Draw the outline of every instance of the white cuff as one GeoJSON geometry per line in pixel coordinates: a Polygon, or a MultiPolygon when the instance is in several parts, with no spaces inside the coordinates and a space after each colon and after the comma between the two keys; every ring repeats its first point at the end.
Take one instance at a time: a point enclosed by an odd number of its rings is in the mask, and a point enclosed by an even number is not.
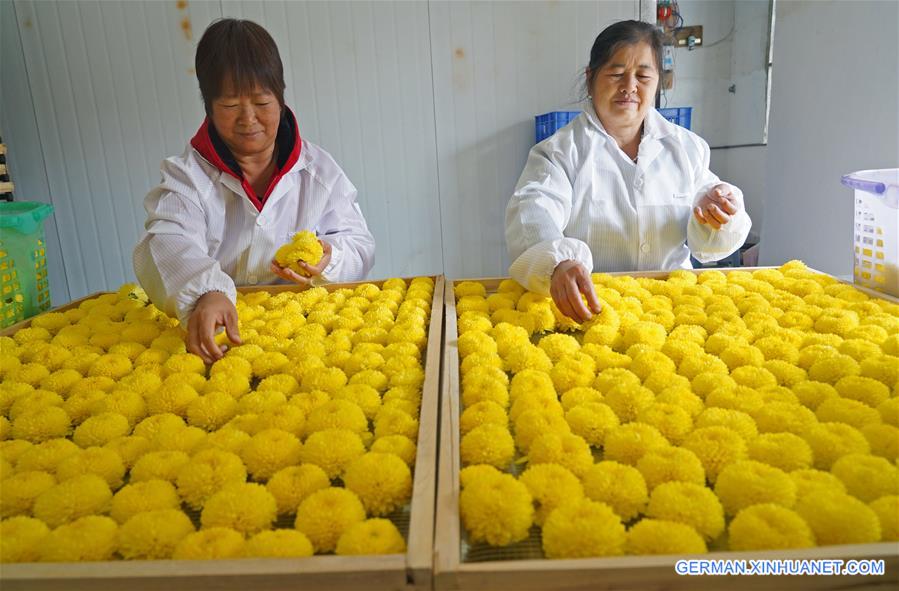
{"type": "Polygon", "coordinates": [[[703,263],[716,261],[728,256],[737,250],[745,241],[751,227],[751,220],[744,209],[740,209],[727,224],[716,230],[707,224],[702,224],[692,215],[687,229],[688,239],[688,245],[694,258],[703,263]]]}
{"type": "Polygon", "coordinates": [[[179,293],[176,299],[176,311],[179,321],[185,330],[187,328],[190,316],[196,306],[197,301],[204,295],[210,292],[217,291],[222,293],[227,296],[232,303],[236,305],[237,297],[236,287],[229,277],[225,276],[228,280],[222,280],[209,284],[205,284],[202,288],[194,289],[186,288],[179,293]]]}
{"type": "Polygon", "coordinates": [[[592,273],[593,267],[592,254],[588,246],[582,241],[572,238],[559,238],[538,243],[530,247],[515,260],[510,267],[510,275],[518,282],[529,290],[544,295],[549,294],[552,275],[557,265],[567,260],[574,260],[584,266],[588,273],[592,273]]]}

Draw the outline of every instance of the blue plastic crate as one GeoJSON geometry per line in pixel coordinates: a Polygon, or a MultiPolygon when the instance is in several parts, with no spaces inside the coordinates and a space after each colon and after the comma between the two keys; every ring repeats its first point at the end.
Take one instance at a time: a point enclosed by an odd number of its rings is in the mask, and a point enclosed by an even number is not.
{"type": "Polygon", "coordinates": [[[582,111],[553,111],[555,112],[546,113],[535,117],[535,143],[538,143],[554,134],[557,130],[566,125],[573,119],[579,115],[582,111]]]}
{"type": "Polygon", "coordinates": [[[692,107],[675,107],[671,108],[659,108],[658,111],[664,118],[673,123],[681,126],[687,129],[691,129],[691,123],[692,107]]]}

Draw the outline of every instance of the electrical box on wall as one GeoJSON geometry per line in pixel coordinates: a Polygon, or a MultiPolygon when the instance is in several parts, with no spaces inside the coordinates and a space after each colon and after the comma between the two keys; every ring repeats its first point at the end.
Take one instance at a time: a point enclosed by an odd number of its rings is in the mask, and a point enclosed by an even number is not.
{"type": "Polygon", "coordinates": [[[672,71],[674,68],[674,46],[670,45],[663,45],[662,58],[662,70],[667,72],[668,71],[672,71]]]}
{"type": "Polygon", "coordinates": [[[673,31],[673,36],[676,42],[676,47],[691,49],[702,45],[702,30],[704,28],[700,25],[698,26],[685,26],[679,27],[673,31]]]}

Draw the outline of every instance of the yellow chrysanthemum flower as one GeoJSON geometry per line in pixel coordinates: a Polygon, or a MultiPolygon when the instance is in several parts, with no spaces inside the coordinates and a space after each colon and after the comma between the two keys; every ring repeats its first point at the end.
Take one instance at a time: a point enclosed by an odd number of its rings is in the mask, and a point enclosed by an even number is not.
{"type": "Polygon", "coordinates": [[[368,514],[379,516],[387,515],[410,500],[412,492],[412,475],[408,466],[397,455],[374,452],[370,452],[358,458],[348,465],[342,478],[346,488],[354,492],[363,503],[368,514]]]}
{"type": "Polygon", "coordinates": [[[366,516],[363,504],[353,492],[342,488],[329,487],[312,493],[302,501],[298,508],[295,523],[296,529],[306,535],[317,552],[327,552],[335,550],[338,540],[352,525],[364,521],[366,516]]]}
{"type": "Polygon", "coordinates": [[[706,475],[710,482],[714,483],[719,473],[728,465],[747,458],[747,449],[745,441],[739,433],[731,429],[720,426],[700,427],[686,437],[681,446],[691,451],[699,458],[703,465],[706,475]]]}
{"type": "Polygon", "coordinates": [[[619,518],[608,505],[582,498],[564,503],[548,515],[542,530],[542,544],[544,552],[548,558],[574,558],[623,555],[625,549],[626,537],[625,529],[619,518]]]}
{"type": "Polygon", "coordinates": [[[881,497],[869,503],[869,507],[876,513],[880,521],[881,529],[881,537],[883,541],[899,541],[899,495],[894,494],[881,497]]]}
{"type": "Polygon", "coordinates": [[[837,396],[829,398],[821,403],[814,413],[818,420],[822,422],[841,422],[859,428],[869,424],[874,424],[880,422],[881,418],[877,410],[859,401],[837,396]]]}
{"type": "Polygon", "coordinates": [[[796,502],[796,486],[787,473],[777,468],[756,461],[748,460],[730,464],[723,469],[716,480],[714,490],[728,515],[734,515],[743,509],[752,505],[763,503],[773,503],[789,508],[796,502]]]}
{"type": "Polygon", "coordinates": [[[867,503],[882,496],[899,494],[899,467],[887,460],[877,456],[862,454],[847,454],[834,462],[831,468],[831,473],[842,481],[849,494],[867,503]]]}
{"type": "Polygon", "coordinates": [[[27,515],[31,513],[32,506],[36,498],[56,485],[56,479],[52,474],[42,471],[21,471],[3,479],[0,488],[0,517],[5,518],[21,515],[27,515]]]}
{"type": "Polygon", "coordinates": [[[724,529],[724,511],[718,499],[712,491],[700,485],[686,482],[668,482],[659,485],[652,491],[646,513],[649,517],[683,523],[692,527],[707,540],[715,539],[724,529]]]}
{"type": "Polygon", "coordinates": [[[686,449],[677,447],[664,447],[651,450],[644,455],[637,461],[636,468],[642,475],[650,491],[662,483],[676,481],[695,483],[701,485],[705,484],[705,472],[702,464],[697,456],[692,452],[686,449]]]}
{"type": "Polygon", "coordinates": [[[488,423],[472,429],[462,437],[460,448],[460,455],[463,465],[480,464],[487,464],[502,468],[506,467],[515,455],[515,443],[507,428],[503,425],[488,423]]]}
{"type": "Polygon", "coordinates": [[[0,562],[6,563],[27,562],[37,562],[40,556],[43,541],[50,532],[46,524],[38,519],[24,516],[18,516],[0,521],[0,562]]]}
{"type": "Polygon", "coordinates": [[[277,429],[266,429],[254,435],[241,451],[241,458],[246,466],[248,473],[258,480],[265,480],[281,469],[299,463],[301,451],[301,444],[298,438],[290,433],[277,429]]]}
{"type": "Polygon", "coordinates": [[[865,437],[869,443],[872,454],[894,461],[899,457],[899,427],[887,424],[878,423],[864,426],[860,431],[865,437]]]}
{"type": "Polygon", "coordinates": [[[238,558],[243,556],[244,552],[245,541],[242,534],[232,529],[224,527],[214,527],[189,534],[178,543],[173,552],[172,558],[176,560],[200,560],[238,558]]]}
{"type": "Polygon", "coordinates": [[[810,468],[813,461],[812,449],[805,440],[795,434],[783,432],[784,433],[766,433],[754,438],[748,442],[748,458],[761,462],[788,472],[810,468]]]}
{"type": "Polygon", "coordinates": [[[623,383],[612,388],[604,393],[604,403],[612,408],[621,421],[626,423],[637,420],[638,413],[655,403],[655,393],[639,384],[623,383]]]}
{"type": "Polygon", "coordinates": [[[487,479],[478,479],[468,483],[460,493],[459,504],[461,519],[473,542],[485,542],[493,546],[504,546],[523,540],[527,537],[534,518],[534,512],[531,495],[525,485],[508,474],[501,474],[487,479]]]}
{"type": "Polygon", "coordinates": [[[39,559],[43,562],[63,562],[102,561],[111,560],[116,548],[118,525],[109,517],[94,515],[89,515],[60,526],[55,529],[46,537],[41,542],[39,559]]]}
{"type": "Polygon", "coordinates": [[[285,468],[276,473],[265,486],[275,499],[277,504],[279,514],[295,513],[297,508],[302,501],[313,492],[330,486],[330,481],[326,473],[318,466],[311,464],[304,464],[285,468]]]}
{"type": "Polygon", "coordinates": [[[33,515],[51,527],[55,527],[82,517],[96,513],[105,512],[112,495],[106,480],[94,474],[86,474],[73,477],[48,489],[36,498],[32,507],[33,515]]]}
{"type": "Polygon", "coordinates": [[[190,520],[181,510],[171,509],[164,509],[138,513],[130,518],[119,528],[117,536],[117,553],[127,560],[167,559],[171,558],[175,548],[181,540],[196,530],[190,520]]]}
{"type": "Polygon", "coordinates": [[[605,459],[622,463],[633,466],[645,455],[652,451],[667,447],[669,443],[656,427],[636,422],[624,424],[608,432],[605,437],[604,446],[604,455],[605,459]]]}
{"type": "Polygon", "coordinates": [[[85,419],[75,430],[72,439],[76,444],[83,448],[94,446],[102,446],[119,437],[126,436],[131,432],[131,426],[127,418],[119,413],[111,412],[105,412],[85,419]]]}
{"type": "Polygon", "coordinates": [[[719,426],[725,427],[738,433],[747,442],[754,440],[758,435],[756,424],[753,418],[749,415],[743,412],[726,408],[714,407],[709,407],[704,410],[696,419],[695,425],[697,429],[706,427],[719,426]]]}
{"type": "Polygon", "coordinates": [[[125,466],[118,454],[112,449],[100,447],[91,447],[68,456],[57,465],[56,476],[60,482],[82,474],[95,474],[103,478],[113,490],[121,486],[125,472],[125,466]]]}
{"type": "Polygon", "coordinates": [[[60,462],[69,456],[80,451],[79,447],[69,439],[52,439],[27,448],[18,457],[16,461],[16,472],[39,471],[54,473],[60,462]]]}
{"type": "Polygon", "coordinates": [[[612,461],[603,461],[593,465],[585,471],[582,477],[584,492],[589,499],[608,504],[623,521],[629,521],[643,512],[648,501],[648,492],[646,483],[640,471],[636,468],[612,461]]]}
{"type": "Polygon", "coordinates": [[[593,463],[592,451],[584,439],[571,433],[558,433],[548,432],[533,440],[528,450],[528,460],[530,464],[553,463],[561,465],[580,477],[588,470],[593,463]]]}
{"type": "Polygon", "coordinates": [[[254,483],[232,483],[227,485],[207,499],[201,514],[201,522],[205,530],[211,527],[227,527],[232,528],[246,535],[250,535],[269,528],[277,515],[277,505],[275,499],[262,485],[254,483]]]}
{"type": "Polygon", "coordinates": [[[306,434],[329,429],[346,429],[358,433],[364,433],[368,428],[368,422],[362,410],[355,403],[345,400],[331,400],[314,407],[307,417],[305,427],[306,434]]]}
{"type": "Polygon", "coordinates": [[[201,509],[208,498],[225,486],[232,483],[242,483],[246,481],[247,471],[239,456],[233,453],[217,449],[208,449],[197,452],[180,470],[176,482],[180,497],[191,507],[195,509],[201,509]]]}
{"type": "MultiPolygon", "coordinates": [[[[654,402],[654,403],[638,411],[636,418],[638,422],[656,427],[667,440],[674,444],[679,444],[683,439],[693,428],[693,420],[687,411],[673,404],[654,402]]],[[[701,419],[702,415],[697,419],[701,419]]]]}
{"type": "Polygon", "coordinates": [[[816,491],[816,493],[801,496],[796,503],[795,510],[807,523],[813,532],[818,545],[851,544],[873,543],[881,539],[880,523],[877,514],[867,505],[854,497],[842,493],[826,491],[816,491]]]}
{"type": "Polygon", "coordinates": [[[533,441],[538,437],[548,432],[553,432],[561,434],[570,433],[570,428],[561,414],[546,414],[538,410],[526,410],[516,420],[514,426],[514,438],[516,447],[524,453],[528,451],[533,441]]]}
{"type": "Polygon", "coordinates": [[[627,531],[626,553],[633,555],[672,554],[703,554],[708,551],[704,540],[693,528],[682,523],[653,519],[643,519],[627,531]]]}
{"type": "Polygon", "coordinates": [[[300,461],[318,466],[326,472],[329,478],[335,478],[341,475],[347,466],[366,451],[359,434],[346,429],[325,429],[311,434],[306,440],[300,451],[300,461]]]}
{"type": "Polygon", "coordinates": [[[808,380],[794,384],[791,388],[799,400],[801,404],[812,410],[816,410],[821,403],[828,399],[839,396],[834,387],[830,384],[808,380]]]}
{"type": "Polygon", "coordinates": [[[542,525],[550,513],[563,502],[576,499],[584,496],[583,486],[576,476],[563,466],[551,463],[532,464],[521,475],[519,479],[528,489],[536,506],[535,523],[542,525]]]}
{"type": "Polygon", "coordinates": [[[294,529],[277,529],[258,533],[249,539],[244,546],[244,555],[248,557],[269,558],[301,558],[313,555],[313,547],[308,538],[301,532],[294,529]]]}
{"type": "Polygon", "coordinates": [[[40,443],[52,439],[64,437],[68,434],[71,428],[71,421],[67,413],[61,408],[57,406],[49,406],[24,412],[12,420],[10,434],[12,438],[28,441],[32,443],[40,443]]]}
{"type": "Polygon", "coordinates": [[[158,451],[145,454],[136,461],[130,472],[130,482],[139,482],[147,480],[159,479],[171,482],[175,482],[181,469],[188,463],[190,458],[187,453],[180,451],[158,451]]]}
{"type": "Polygon", "coordinates": [[[355,523],[347,528],[340,537],[337,543],[335,551],[336,555],[400,554],[404,553],[406,549],[405,541],[399,531],[393,523],[385,519],[370,519],[355,523]]]}
{"type": "Polygon", "coordinates": [[[798,548],[806,548],[815,546],[815,537],[805,520],[798,514],[790,509],[779,504],[763,503],[750,506],[739,511],[728,527],[729,548],[734,551],[771,550],[798,548]]]}

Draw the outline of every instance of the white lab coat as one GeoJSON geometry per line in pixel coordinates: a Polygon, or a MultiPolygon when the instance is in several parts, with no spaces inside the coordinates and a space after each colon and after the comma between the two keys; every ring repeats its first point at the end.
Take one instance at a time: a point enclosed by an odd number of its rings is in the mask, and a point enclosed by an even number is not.
{"type": "Polygon", "coordinates": [[[251,203],[239,181],[207,161],[190,145],[181,156],[165,159],[162,164],[162,182],[145,197],[144,204],[147,213],[146,232],[134,251],[133,262],[136,275],[153,303],[170,315],[176,315],[185,326],[198,298],[209,291],[220,291],[236,302],[236,285],[270,284],[281,281],[269,268],[277,248],[301,230],[311,230],[332,246],[331,262],[323,271],[323,279],[333,282],[356,281],[365,278],[373,264],[375,243],[356,201],[356,189],[330,155],[319,147],[304,140],[297,162],[285,173],[266,200],[261,212],[251,203]]]}
{"type": "Polygon", "coordinates": [[[691,212],[694,205],[712,187],[722,181],[709,170],[709,148],[706,142],[690,131],[666,121],[654,108],[646,116],[636,164],[629,158],[603,128],[591,104],[572,122],[532,148],[506,212],[506,243],[512,262],[509,275],[532,291],[548,294],[552,272],[561,261],[572,259],[597,272],[690,269],[690,254],[703,263],[724,258],[743,245],[752,223],[743,206],[743,192],[731,186],[741,209],[720,231],[698,223],[691,212]]]}

